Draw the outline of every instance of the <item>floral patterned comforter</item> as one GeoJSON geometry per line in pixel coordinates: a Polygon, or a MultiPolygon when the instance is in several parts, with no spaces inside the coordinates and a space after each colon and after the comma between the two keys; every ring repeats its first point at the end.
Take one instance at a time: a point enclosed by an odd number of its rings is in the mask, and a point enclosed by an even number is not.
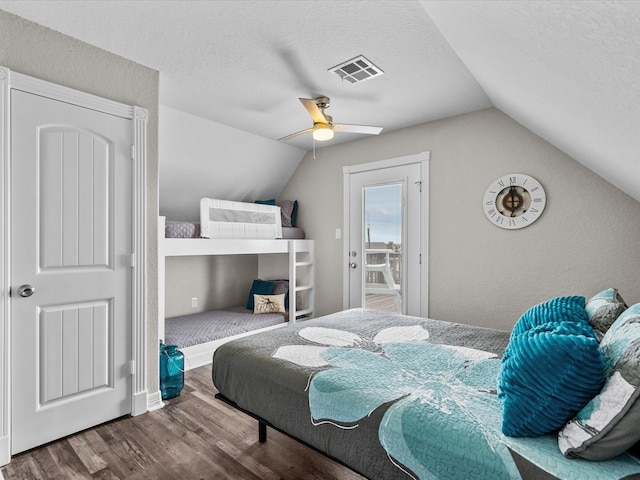
{"type": "Polygon", "coordinates": [[[495,390],[501,355],[508,341],[508,333],[379,312],[350,310],[275,331],[273,335],[258,335],[230,342],[217,350],[213,362],[213,383],[225,397],[277,427],[338,459],[370,478],[439,478],[509,478],[518,474],[506,448],[499,446],[500,410],[495,390]]]}
{"type": "MultiPolygon", "coordinates": [[[[216,351],[213,362],[213,381],[220,393],[240,407],[264,419],[277,428],[341,461],[369,479],[517,479],[521,477],[509,451],[507,438],[501,434],[501,408],[496,392],[501,357],[509,339],[509,333],[440,321],[355,309],[308,321],[282,329],[229,342],[216,351]]],[[[558,451],[554,461],[566,461],[558,451]]]]}

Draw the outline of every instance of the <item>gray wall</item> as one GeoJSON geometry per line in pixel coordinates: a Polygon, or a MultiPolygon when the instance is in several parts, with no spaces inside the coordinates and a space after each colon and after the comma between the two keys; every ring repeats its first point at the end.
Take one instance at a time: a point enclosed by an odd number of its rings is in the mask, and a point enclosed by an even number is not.
{"type": "Polygon", "coordinates": [[[0,64],[18,72],[130,105],[136,105],[147,109],[149,113],[147,132],[147,209],[148,219],[147,228],[149,249],[147,253],[148,291],[147,313],[148,317],[148,392],[158,391],[157,316],[157,232],[158,193],[157,179],[158,153],[158,72],[82,42],[0,10],[0,64]]]}
{"type": "Polygon", "coordinates": [[[498,110],[488,109],[316,150],[316,160],[308,153],[279,197],[299,200],[299,222],[310,238],[316,240],[316,256],[317,314],[322,315],[342,309],[342,240],[335,239],[335,230],[343,224],[342,170],[345,166],[430,151],[429,222],[429,317],[509,330],[526,308],[555,296],[573,294],[588,297],[607,287],[617,287],[628,303],[640,302],[640,284],[637,280],[640,264],[640,204],[498,110]],[[509,231],[495,227],[486,218],[482,209],[482,199],[486,189],[495,179],[509,173],[525,173],[539,180],[547,192],[547,206],[541,218],[527,228],[509,231]]]}
{"type": "Polygon", "coordinates": [[[221,255],[219,256],[200,256],[166,257],[165,266],[166,283],[165,294],[165,318],[218,309],[222,309],[246,304],[253,280],[258,278],[258,259],[256,255],[221,255]],[[197,306],[193,307],[191,303],[191,298],[197,298],[197,306]]]}

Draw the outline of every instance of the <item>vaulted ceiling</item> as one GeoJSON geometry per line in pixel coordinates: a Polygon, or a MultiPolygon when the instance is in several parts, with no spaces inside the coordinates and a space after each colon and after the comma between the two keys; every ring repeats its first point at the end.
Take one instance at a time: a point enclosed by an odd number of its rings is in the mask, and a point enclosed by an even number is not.
{"type": "MultiPolygon", "coordinates": [[[[640,201],[640,88],[640,1],[541,1],[313,0],[147,1],[139,0],[41,1],[0,1],[0,8],[160,71],[160,104],[274,140],[310,126],[313,122],[297,98],[324,95],[331,97],[330,113],[338,123],[384,126],[383,132],[494,106],[640,201]],[[362,54],[385,74],[356,84],[345,81],[328,69],[362,54]]],[[[294,138],[288,144],[304,149],[312,148],[310,134],[294,138]]],[[[349,141],[359,136],[339,132],[332,142],[349,141]]]]}

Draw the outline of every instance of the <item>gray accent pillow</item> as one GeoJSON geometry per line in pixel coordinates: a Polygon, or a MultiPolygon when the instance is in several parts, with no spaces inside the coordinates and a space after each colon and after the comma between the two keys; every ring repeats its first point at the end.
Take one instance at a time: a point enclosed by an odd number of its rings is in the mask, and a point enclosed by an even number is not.
{"type": "Polygon", "coordinates": [[[272,294],[276,295],[277,294],[285,294],[284,306],[288,311],[289,305],[289,281],[285,279],[280,280],[274,280],[274,288],[272,294]]]}
{"type": "Polygon", "coordinates": [[[559,432],[558,439],[559,448],[565,456],[601,461],[618,456],[640,440],[640,404],[637,400],[640,395],[640,303],[626,309],[610,327],[600,343],[600,348],[605,360],[605,366],[608,378],[601,392],[596,396],[559,432]]]}
{"type": "Polygon", "coordinates": [[[294,202],[289,200],[284,200],[277,203],[281,210],[281,221],[282,227],[292,227],[292,215],[294,207],[294,202]]]}
{"type": "Polygon", "coordinates": [[[624,301],[616,289],[610,288],[597,294],[588,301],[585,308],[591,325],[596,331],[596,334],[601,338],[624,310],[628,308],[624,301]]]}

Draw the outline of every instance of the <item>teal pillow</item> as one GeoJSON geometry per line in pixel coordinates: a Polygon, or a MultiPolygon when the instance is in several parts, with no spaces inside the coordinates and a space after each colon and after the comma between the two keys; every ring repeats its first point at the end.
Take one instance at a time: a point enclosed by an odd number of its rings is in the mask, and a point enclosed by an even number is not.
{"type": "Polygon", "coordinates": [[[502,430],[505,435],[516,437],[543,435],[558,430],[599,392],[604,382],[604,364],[595,335],[586,315],[584,296],[557,297],[527,310],[515,325],[503,358],[498,385],[498,394],[502,401],[503,413],[502,430]]]}
{"type": "Polygon", "coordinates": [[[269,199],[267,200],[255,200],[254,204],[255,203],[257,204],[270,205],[276,205],[276,200],[274,199],[269,199]]]}
{"type": "Polygon", "coordinates": [[[254,310],[254,294],[265,295],[272,295],[275,285],[275,281],[268,281],[257,279],[253,281],[253,282],[248,298],[246,306],[247,309],[254,310]]]}

